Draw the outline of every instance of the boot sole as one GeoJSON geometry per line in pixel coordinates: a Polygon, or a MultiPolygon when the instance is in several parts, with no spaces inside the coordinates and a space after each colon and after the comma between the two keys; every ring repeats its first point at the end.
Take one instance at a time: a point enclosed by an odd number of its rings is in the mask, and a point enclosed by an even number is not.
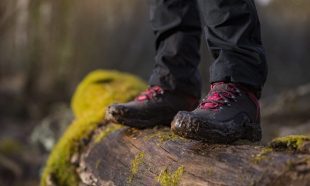
{"type": "Polygon", "coordinates": [[[108,109],[107,108],[105,119],[106,117],[106,120],[110,121],[110,122],[122,124],[127,126],[142,129],[147,128],[151,128],[158,125],[169,126],[170,126],[170,124],[173,119],[173,117],[170,119],[163,120],[162,117],[155,118],[151,118],[147,120],[140,119],[136,118],[127,118],[120,115],[113,115],[113,113],[108,109]]]}
{"type": "MultiPolygon", "coordinates": [[[[208,142],[211,143],[223,143],[227,144],[232,143],[238,140],[248,140],[252,142],[256,142],[261,140],[262,135],[261,128],[259,123],[255,123],[247,122],[250,120],[245,120],[239,125],[243,127],[239,130],[235,130],[235,133],[228,130],[222,130],[211,127],[213,125],[202,119],[198,118],[194,118],[187,113],[179,112],[172,122],[171,124],[171,128],[174,133],[180,136],[185,138],[208,142]],[[203,130],[204,131],[202,134],[201,131],[203,130]],[[202,130],[202,125],[204,128],[202,130]]],[[[232,124],[229,122],[236,122],[234,121],[229,121],[227,122],[223,122],[219,125],[225,126],[229,126],[232,124]]]]}

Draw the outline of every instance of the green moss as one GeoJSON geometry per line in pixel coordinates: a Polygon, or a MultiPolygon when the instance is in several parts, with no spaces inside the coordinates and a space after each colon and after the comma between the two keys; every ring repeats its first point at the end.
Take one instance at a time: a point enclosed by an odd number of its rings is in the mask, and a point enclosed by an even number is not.
{"type": "Polygon", "coordinates": [[[98,169],[98,167],[99,167],[101,163],[101,159],[98,159],[96,162],[95,168],[98,169]]]}
{"type": "Polygon", "coordinates": [[[70,162],[71,156],[77,152],[78,152],[81,141],[85,137],[87,137],[90,131],[94,129],[101,120],[101,118],[97,116],[97,117],[84,118],[76,120],[71,124],[63,136],[58,143],[54,148],[50,155],[45,168],[41,181],[41,185],[44,186],[46,185],[46,178],[51,175],[52,181],[59,185],[69,186],[70,185],[78,185],[78,179],[75,173],[75,168],[70,162]]]}
{"type": "Polygon", "coordinates": [[[207,174],[210,178],[214,173],[212,169],[212,167],[208,167],[210,168],[207,168],[207,174]]]}
{"type": "Polygon", "coordinates": [[[49,157],[43,172],[41,179],[41,186],[46,186],[50,177],[56,185],[67,186],[71,186],[78,185],[79,180],[75,172],[76,167],[70,163],[71,157],[78,152],[85,145],[82,141],[90,138],[91,131],[95,130],[104,118],[105,110],[107,106],[115,102],[124,102],[130,100],[146,87],[146,83],[131,75],[114,71],[107,71],[99,70],[89,74],[81,83],[78,87],[75,93],[71,104],[75,115],[75,119],[66,131],[54,148],[49,157]]]}
{"type": "Polygon", "coordinates": [[[146,88],[146,84],[134,76],[125,73],[121,73],[116,71],[107,71],[99,70],[93,72],[86,77],[78,87],[72,99],[71,106],[76,118],[88,117],[90,115],[98,115],[102,117],[105,113],[105,108],[106,106],[116,102],[123,102],[132,99],[142,90],[146,88]]]}
{"type": "Polygon", "coordinates": [[[292,171],[295,167],[294,162],[292,160],[288,160],[286,163],[288,170],[292,171]]]}
{"type": "Polygon", "coordinates": [[[128,179],[128,180],[129,185],[132,181],[134,177],[138,172],[140,166],[143,161],[145,155],[144,152],[140,152],[140,153],[135,156],[135,157],[131,162],[131,173],[128,179]]]}
{"type": "Polygon", "coordinates": [[[262,149],[261,152],[258,153],[258,154],[254,156],[253,161],[256,165],[257,164],[261,162],[263,160],[267,158],[267,155],[273,151],[273,149],[269,147],[266,147],[262,149]]]}
{"type": "Polygon", "coordinates": [[[122,128],[123,128],[123,126],[118,124],[111,124],[107,125],[104,129],[105,130],[100,131],[100,133],[95,136],[94,141],[96,143],[100,142],[102,140],[110,134],[122,128]]]}
{"type": "Polygon", "coordinates": [[[160,173],[160,175],[156,178],[158,182],[159,182],[161,186],[177,186],[179,184],[181,176],[182,176],[185,170],[184,166],[181,166],[175,171],[171,173],[166,169],[160,173]]]}
{"type": "Polygon", "coordinates": [[[309,136],[297,135],[291,135],[289,136],[288,136],[277,138],[271,141],[270,146],[272,148],[276,150],[288,150],[297,151],[301,151],[305,141],[310,141],[310,137],[309,136]]]}
{"type": "Polygon", "coordinates": [[[175,141],[185,139],[181,137],[177,135],[176,135],[172,132],[170,130],[164,131],[166,130],[159,130],[161,131],[156,131],[156,132],[145,137],[144,140],[148,140],[156,138],[154,139],[158,140],[161,143],[163,143],[167,141],[175,141]]]}

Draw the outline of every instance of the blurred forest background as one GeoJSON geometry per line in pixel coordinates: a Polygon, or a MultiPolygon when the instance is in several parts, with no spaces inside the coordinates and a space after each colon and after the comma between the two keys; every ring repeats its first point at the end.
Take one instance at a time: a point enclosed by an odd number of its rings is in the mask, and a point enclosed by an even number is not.
{"type": "MultiPolygon", "coordinates": [[[[146,80],[153,66],[154,47],[153,43],[154,39],[148,19],[148,4],[146,0],[52,0],[0,0],[0,154],[0,185],[37,185],[42,165],[55,142],[72,118],[69,106],[70,98],[79,81],[89,72],[98,68],[107,69],[115,69],[136,74],[146,80]]],[[[269,66],[269,77],[263,93],[262,103],[266,105],[265,114],[267,118],[282,109],[284,103],[278,100],[279,94],[286,100],[292,100],[295,95],[304,97],[309,93],[310,73],[310,0],[256,0],[262,26],[262,35],[265,45],[269,66]],[[278,107],[269,107],[276,96],[279,103],[278,107]]],[[[208,67],[212,61],[204,43],[202,49],[202,56],[201,71],[205,86],[208,81],[208,67]]],[[[309,110],[302,103],[308,103],[301,100],[302,114],[293,116],[292,119],[303,118],[299,123],[310,125],[309,110]]],[[[274,128],[265,128],[266,133],[274,134],[278,126],[274,124],[274,128]]],[[[276,119],[269,118],[268,122],[281,123],[276,119]]],[[[305,126],[298,129],[304,131],[305,126]]]]}

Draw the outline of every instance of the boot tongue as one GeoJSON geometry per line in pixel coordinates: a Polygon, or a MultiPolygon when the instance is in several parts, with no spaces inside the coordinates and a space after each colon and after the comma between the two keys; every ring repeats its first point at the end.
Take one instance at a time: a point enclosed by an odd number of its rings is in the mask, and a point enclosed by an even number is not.
{"type": "Polygon", "coordinates": [[[216,91],[227,90],[229,87],[229,83],[219,82],[217,83],[213,83],[211,86],[211,91],[216,91]]]}
{"type": "Polygon", "coordinates": [[[235,91],[237,89],[241,90],[252,96],[254,96],[257,100],[260,96],[260,91],[256,90],[255,89],[241,84],[235,83],[215,82],[217,83],[212,83],[211,86],[210,91],[235,91]]]}
{"type": "Polygon", "coordinates": [[[200,108],[205,109],[216,109],[221,106],[225,105],[225,102],[229,102],[226,100],[233,99],[233,97],[235,97],[236,86],[235,85],[231,83],[227,83],[219,82],[220,83],[215,83],[211,84],[211,89],[205,100],[202,101],[200,105],[200,108]]]}
{"type": "Polygon", "coordinates": [[[164,91],[161,87],[157,86],[152,86],[154,87],[150,87],[146,90],[141,93],[139,93],[141,94],[134,99],[137,101],[144,101],[148,100],[153,99],[153,97],[159,94],[163,94],[164,92],[164,91]]]}

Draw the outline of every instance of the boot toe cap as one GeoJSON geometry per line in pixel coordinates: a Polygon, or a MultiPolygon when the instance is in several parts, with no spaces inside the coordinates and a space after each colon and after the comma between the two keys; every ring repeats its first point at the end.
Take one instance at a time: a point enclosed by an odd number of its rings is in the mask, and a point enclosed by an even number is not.
{"type": "Polygon", "coordinates": [[[126,108],[122,105],[118,104],[115,104],[111,105],[107,108],[106,113],[106,118],[107,120],[111,120],[113,121],[116,117],[123,116],[126,112],[126,108]]]}
{"type": "Polygon", "coordinates": [[[193,129],[197,128],[194,126],[196,125],[195,122],[191,122],[191,117],[189,117],[189,112],[183,111],[181,112],[179,112],[174,118],[171,124],[171,130],[176,134],[185,137],[189,137],[188,135],[195,133],[196,130],[193,129]]]}

